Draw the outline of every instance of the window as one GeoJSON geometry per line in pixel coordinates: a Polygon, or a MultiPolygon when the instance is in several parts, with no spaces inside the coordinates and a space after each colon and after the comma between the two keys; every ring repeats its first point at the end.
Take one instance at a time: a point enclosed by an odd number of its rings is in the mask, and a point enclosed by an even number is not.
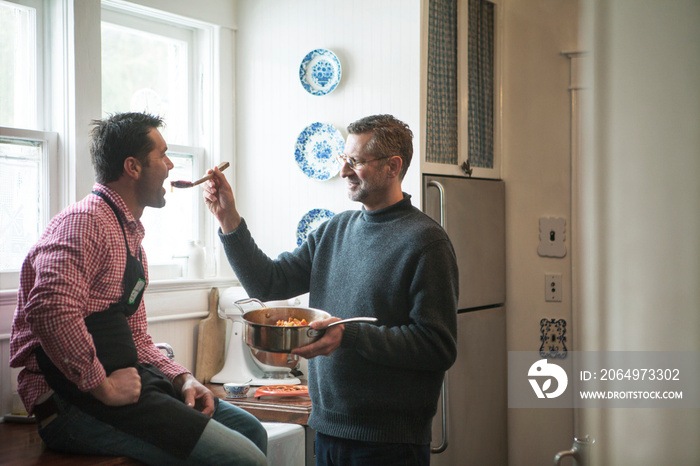
{"type": "MultiPolygon", "coordinates": [[[[188,268],[189,243],[203,237],[204,233],[202,227],[204,223],[191,220],[204,217],[201,193],[198,189],[172,189],[168,183],[165,207],[158,209],[146,209],[142,218],[146,231],[143,245],[148,254],[150,278],[154,280],[186,276],[188,268]]],[[[168,156],[175,166],[170,172],[170,180],[192,180],[195,173],[200,173],[197,162],[203,158],[201,150],[193,152],[188,147],[169,144],[168,156]]]]}
{"type": "Polygon", "coordinates": [[[168,126],[160,130],[168,143],[185,145],[193,143],[190,118],[190,102],[192,75],[191,65],[192,61],[193,33],[190,29],[168,25],[110,10],[103,10],[101,31],[102,39],[102,109],[104,115],[116,112],[133,111],[146,111],[164,118],[168,126]]]}
{"type": "Polygon", "coordinates": [[[201,192],[197,189],[172,190],[169,182],[173,180],[191,180],[199,177],[210,165],[211,151],[206,144],[211,138],[204,124],[209,107],[206,103],[206,96],[210,94],[211,74],[205,71],[211,67],[207,62],[209,55],[201,51],[211,43],[207,28],[194,24],[187,20],[145,10],[122,2],[103,1],[101,32],[102,76],[102,105],[103,117],[115,112],[144,111],[163,117],[165,124],[161,131],[169,147],[168,155],[175,166],[166,182],[166,206],[161,209],[146,209],[141,219],[146,229],[145,248],[148,253],[151,280],[183,277],[188,265],[182,261],[183,252],[191,241],[206,243],[206,235],[212,228],[212,219],[202,208],[201,192]]]}
{"type": "Polygon", "coordinates": [[[56,152],[57,139],[55,134],[36,131],[0,128],[0,272],[15,272],[19,270],[23,260],[31,246],[37,241],[47,223],[49,215],[49,204],[46,190],[40,188],[50,179],[49,160],[50,154],[56,152]]]}
{"type": "MultiPolygon", "coordinates": [[[[36,8],[22,4],[10,3],[0,0],[0,71],[0,100],[2,104],[0,108],[0,126],[5,126],[21,128],[37,128],[38,117],[37,113],[39,65],[37,44],[40,43],[40,25],[36,8]]],[[[38,2],[22,2],[30,5],[38,2]]]]}
{"type": "Polygon", "coordinates": [[[0,103],[0,198],[0,289],[15,288],[18,283],[18,272],[26,255],[45,228],[52,212],[51,191],[57,187],[55,164],[58,150],[56,134],[43,131],[43,99],[41,75],[42,71],[42,19],[41,2],[24,0],[15,4],[0,0],[0,103]]]}

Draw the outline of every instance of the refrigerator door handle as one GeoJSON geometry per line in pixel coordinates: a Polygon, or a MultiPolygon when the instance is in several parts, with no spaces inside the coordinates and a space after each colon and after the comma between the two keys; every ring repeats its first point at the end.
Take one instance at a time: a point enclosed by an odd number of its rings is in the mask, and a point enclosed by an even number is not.
{"type": "Polygon", "coordinates": [[[445,191],[443,185],[439,182],[434,180],[428,181],[428,186],[433,186],[437,188],[439,192],[440,217],[439,222],[442,228],[446,230],[445,219],[445,191]]]}
{"type": "MultiPolygon", "coordinates": [[[[448,403],[448,388],[447,384],[448,374],[446,371],[443,381],[442,388],[442,443],[436,447],[431,447],[431,453],[438,454],[446,450],[448,443],[448,413],[447,409],[448,403]]],[[[442,228],[445,229],[445,193],[443,185],[437,181],[433,180],[428,182],[428,186],[433,186],[437,188],[439,192],[440,218],[439,222],[442,228]]]]}
{"type": "Polygon", "coordinates": [[[439,446],[435,447],[431,447],[431,454],[438,454],[443,452],[447,449],[448,443],[448,413],[447,409],[448,403],[448,372],[446,372],[444,378],[442,386],[442,442],[439,446]]]}

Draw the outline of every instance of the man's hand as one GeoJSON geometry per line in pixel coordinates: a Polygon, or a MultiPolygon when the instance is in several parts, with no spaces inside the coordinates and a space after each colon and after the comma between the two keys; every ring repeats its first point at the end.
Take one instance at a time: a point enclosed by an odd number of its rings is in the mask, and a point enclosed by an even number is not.
{"type": "Polygon", "coordinates": [[[184,373],[177,376],[173,381],[173,385],[176,391],[180,391],[183,399],[187,406],[192,407],[205,414],[211,417],[215,410],[214,396],[212,392],[194,378],[193,374],[184,373]]]}
{"type": "MultiPolygon", "coordinates": [[[[308,359],[318,356],[328,356],[334,352],[341,344],[345,328],[345,324],[338,324],[326,330],[325,334],[318,340],[308,345],[298,348],[292,350],[291,353],[308,359]]],[[[312,322],[308,325],[312,328],[317,329],[323,329],[333,322],[340,320],[336,317],[312,322]]]]}
{"type": "Polygon", "coordinates": [[[241,224],[241,218],[236,208],[235,201],[231,186],[223,175],[216,166],[213,170],[209,170],[208,173],[212,173],[213,177],[208,181],[202,185],[203,189],[203,197],[206,205],[219,222],[223,233],[229,233],[235,230],[241,224]]]}
{"type": "Polygon", "coordinates": [[[141,386],[141,379],[136,368],[132,367],[126,367],[128,368],[118,369],[105,378],[101,384],[90,391],[92,395],[107,406],[123,406],[133,404],[139,401],[141,386]]]}

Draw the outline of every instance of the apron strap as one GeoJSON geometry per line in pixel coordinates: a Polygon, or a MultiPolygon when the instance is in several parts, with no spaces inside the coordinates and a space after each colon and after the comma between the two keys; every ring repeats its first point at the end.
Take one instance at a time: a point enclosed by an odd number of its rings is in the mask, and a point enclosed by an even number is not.
{"type": "MultiPolygon", "coordinates": [[[[93,190],[92,193],[103,199],[108,205],[111,209],[115,215],[120,226],[122,231],[128,255],[131,255],[123,223],[120,215],[118,210],[111,200],[103,193],[99,191],[93,190]]],[[[139,249],[139,261],[142,261],[142,255],[139,249]]]]}

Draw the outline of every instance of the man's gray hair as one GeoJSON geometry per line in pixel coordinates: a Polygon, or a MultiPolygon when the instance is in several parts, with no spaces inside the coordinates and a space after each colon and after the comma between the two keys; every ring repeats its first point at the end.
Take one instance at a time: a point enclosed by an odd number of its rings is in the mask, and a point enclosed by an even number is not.
{"type": "Polygon", "coordinates": [[[399,176],[402,181],[411,162],[413,151],[412,138],[413,140],[413,134],[408,125],[391,115],[385,114],[383,115],[373,115],[362,118],[350,124],[347,128],[348,134],[362,134],[371,133],[372,137],[365,147],[366,152],[370,155],[376,158],[381,157],[400,156],[403,161],[402,168],[399,176]]]}

